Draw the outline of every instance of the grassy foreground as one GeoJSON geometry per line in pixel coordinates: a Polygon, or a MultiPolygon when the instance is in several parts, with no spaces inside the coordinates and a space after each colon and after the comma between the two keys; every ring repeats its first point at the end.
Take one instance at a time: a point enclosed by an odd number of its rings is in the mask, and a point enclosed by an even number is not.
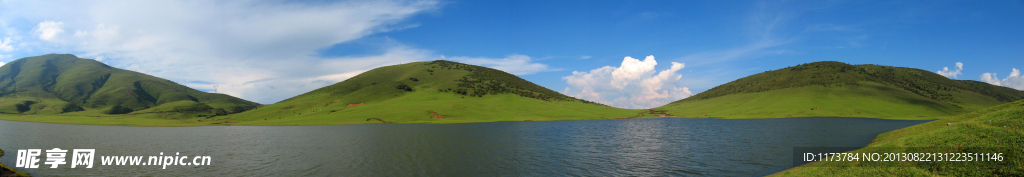
{"type": "Polygon", "coordinates": [[[979,152],[988,148],[997,152],[1003,153],[1004,161],[999,163],[961,162],[938,163],[922,162],[891,162],[879,163],[857,162],[813,162],[774,174],[772,176],[1020,176],[1024,175],[1024,117],[1024,100],[1000,105],[965,114],[938,120],[881,134],[870,144],[866,148],[850,151],[856,153],[872,153],[871,148],[902,147],[932,148],[924,152],[935,153],[964,153],[979,152]]]}
{"type": "MultiPolygon", "coordinates": [[[[22,172],[15,169],[9,166],[0,163],[0,177],[23,177],[32,176],[27,173],[22,172]]],[[[4,151],[0,148],[0,157],[4,156],[4,151]]]]}

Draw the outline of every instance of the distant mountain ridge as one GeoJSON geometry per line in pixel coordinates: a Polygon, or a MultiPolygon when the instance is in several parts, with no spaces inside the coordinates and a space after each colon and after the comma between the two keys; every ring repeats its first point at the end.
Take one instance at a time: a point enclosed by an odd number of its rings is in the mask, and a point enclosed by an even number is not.
{"type": "Polygon", "coordinates": [[[0,113],[17,114],[56,114],[91,110],[111,114],[125,114],[173,103],[177,106],[164,111],[205,111],[223,115],[242,111],[257,106],[257,103],[222,94],[202,92],[164,79],[133,71],[115,68],[92,59],[82,59],[70,54],[49,54],[40,56],[21,58],[0,67],[0,113]]]}
{"type": "MultiPolygon", "coordinates": [[[[740,98],[727,102],[719,101],[725,105],[702,108],[711,110],[736,109],[725,115],[721,113],[717,116],[734,117],[754,116],[758,114],[739,113],[754,111],[758,108],[788,109],[775,114],[761,113],[765,115],[816,115],[810,110],[818,110],[812,102],[824,100],[843,102],[845,98],[872,98],[879,103],[915,103],[923,106],[921,111],[930,112],[929,116],[942,112],[953,114],[959,112],[976,110],[981,108],[1024,99],[1024,91],[988,84],[983,82],[964,80],[953,80],[929,71],[911,68],[874,65],[852,65],[831,60],[804,64],[756,74],[721,85],[687,98],[679,100],[662,107],[664,109],[676,110],[680,114],[707,116],[707,114],[691,112],[681,113],[682,108],[679,104],[688,103],[692,105],[729,96],[736,97],[743,94],[747,99],[764,98],[772,98],[776,101],[793,100],[792,108],[771,106],[767,100],[761,100],[745,109],[736,105],[747,103],[740,98]],[[851,93],[855,90],[862,95],[835,96],[840,93],[851,93]],[[786,97],[775,95],[766,97],[768,92],[787,95],[786,97]],[[801,89],[807,94],[802,94],[796,91],[801,89]]],[[[865,104],[876,104],[866,100],[861,100],[865,104]]],[[[842,109],[842,104],[836,104],[837,109],[842,109]]],[[[846,116],[858,116],[844,112],[846,116]]],[[[893,116],[901,114],[887,114],[893,116]]],[[[857,108],[845,108],[849,110],[857,108]]]]}

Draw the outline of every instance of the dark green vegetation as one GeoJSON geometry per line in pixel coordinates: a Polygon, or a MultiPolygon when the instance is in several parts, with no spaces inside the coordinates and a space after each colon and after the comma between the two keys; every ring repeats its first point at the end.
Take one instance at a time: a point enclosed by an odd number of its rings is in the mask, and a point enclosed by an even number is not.
{"type": "Polygon", "coordinates": [[[431,62],[434,66],[427,70],[432,76],[435,68],[439,69],[450,70],[454,69],[467,71],[470,73],[455,81],[459,81],[456,88],[437,88],[440,92],[454,92],[463,95],[478,97],[482,97],[485,95],[493,95],[507,93],[511,93],[523,97],[538,99],[548,101],[575,101],[594,104],[596,103],[567,96],[537,85],[518,77],[499,70],[478,66],[442,60],[431,62]]]}
{"type": "Polygon", "coordinates": [[[569,120],[623,118],[637,115],[641,110],[620,109],[570,97],[537,85],[508,73],[494,69],[448,61],[439,60],[431,62],[419,62],[376,68],[339,83],[325,87],[276,103],[245,112],[216,118],[218,123],[229,124],[273,125],[300,125],[391,122],[406,123],[441,123],[540,120],[569,120]]]}
{"type": "MultiPolygon", "coordinates": [[[[11,62],[0,68],[0,117],[11,120],[38,121],[51,121],[47,119],[75,119],[70,117],[85,117],[119,119],[127,117],[134,118],[184,119],[222,115],[244,111],[259,104],[222,94],[208,93],[196,90],[167,80],[136,72],[112,67],[91,59],[81,59],[71,54],[49,54],[40,56],[22,58],[11,62]]],[[[64,122],[55,120],[53,122],[64,122]]]]}
{"type": "Polygon", "coordinates": [[[1004,153],[1002,162],[954,162],[940,163],[918,162],[889,162],[879,163],[857,162],[815,162],[774,174],[784,176],[1024,176],[1024,141],[1024,100],[983,109],[973,112],[909,127],[881,134],[866,148],[850,151],[854,153],[872,153],[872,148],[901,147],[914,147],[927,148],[923,151],[906,152],[909,153],[978,153],[983,151],[1004,153]]]}
{"type": "MultiPolygon", "coordinates": [[[[25,177],[32,176],[28,174],[17,170],[9,166],[0,163],[0,177],[25,177]]],[[[0,157],[4,156],[4,152],[1,148],[0,151],[0,157]]]]}
{"type": "Polygon", "coordinates": [[[1024,91],[998,86],[976,81],[952,80],[932,72],[918,69],[875,65],[851,65],[839,62],[826,61],[805,64],[756,74],[721,85],[682,100],[657,108],[673,115],[688,117],[752,118],[830,116],[923,119],[951,116],[1024,98],[1024,91]]]}

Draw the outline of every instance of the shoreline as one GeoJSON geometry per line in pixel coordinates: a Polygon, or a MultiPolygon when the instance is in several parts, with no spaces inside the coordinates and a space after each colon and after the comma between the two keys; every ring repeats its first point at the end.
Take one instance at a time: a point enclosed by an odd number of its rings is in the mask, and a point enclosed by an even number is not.
{"type": "MultiPolygon", "coordinates": [[[[16,177],[23,177],[32,176],[29,174],[24,172],[18,171],[18,170],[14,168],[1,163],[0,164],[0,177],[9,177],[7,176],[16,177]]],[[[0,151],[0,157],[4,156],[4,152],[1,148],[0,151]]]]}
{"type": "MultiPolygon", "coordinates": [[[[368,121],[319,123],[287,122],[263,123],[261,121],[248,121],[240,122],[222,121],[200,122],[182,122],[187,120],[158,119],[121,117],[114,117],[98,118],[71,116],[48,116],[53,117],[69,118],[73,117],[75,121],[56,121],[52,119],[42,119],[26,120],[33,119],[34,116],[26,115],[18,117],[27,117],[20,119],[0,118],[0,120],[8,121],[61,124],[82,125],[128,126],[129,127],[195,127],[218,126],[309,126],[332,125],[373,124],[377,124],[381,123],[375,119],[368,121]],[[118,120],[114,122],[110,122],[111,118],[118,120]],[[96,121],[89,121],[89,119],[96,119],[96,121]]],[[[571,121],[594,120],[635,119],[660,118],[703,119],[774,119],[797,118],[860,118],[894,120],[939,120],[947,117],[882,118],[868,117],[826,116],[797,117],[761,118],[762,117],[744,118],[722,117],[684,117],[662,116],[645,116],[641,117],[588,118],[580,117],[552,118],[548,119],[526,118],[510,120],[482,120],[478,121],[468,120],[443,120],[396,122],[385,122],[387,123],[410,124],[450,124],[473,123],[504,122],[525,122],[548,121],[571,121]]],[[[209,120],[214,120],[218,117],[214,118],[209,120]]]]}
{"type": "MultiPolygon", "coordinates": [[[[871,153],[869,148],[918,147],[933,147],[952,148],[929,153],[970,153],[977,148],[1004,148],[994,152],[1005,153],[1005,157],[1020,157],[1023,151],[1019,144],[1022,133],[1020,119],[1024,117],[1024,99],[959,115],[928,122],[879,134],[866,146],[847,153],[871,153]]],[[[872,164],[865,162],[847,162],[819,161],[808,163],[769,175],[770,176],[833,176],[840,175],[863,176],[1002,176],[1019,176],[1024,173],[1024,167],[1019,165],[1024,163],[1024,159],[1018,158],[1007,158],[1006,161],[998,160],[998,164],[966,163],[954,165],[934,165],[927,163],[895,162],[880,162],[884,165],[872,164]]]]}

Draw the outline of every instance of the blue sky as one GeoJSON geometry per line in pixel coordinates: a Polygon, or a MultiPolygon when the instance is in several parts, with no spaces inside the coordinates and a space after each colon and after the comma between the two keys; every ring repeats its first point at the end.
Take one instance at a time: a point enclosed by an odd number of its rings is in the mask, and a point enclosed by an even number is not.
{"type": "Polygon", "coordinates": [[[119,67],[170,79],[205,91],[219,84],[218,91],[262,103],[271,103],[346,79],[366,70],[385,65],[441,59],[457,61],[502,69],[548,88],[568,95],[626,108],[650,108],[695,94],[721,84],[756,73],[817,61],[839,61],[854,64],[876,64],[915,68],[944,73],[955,79],[978,80],[1024,90],[1024,77],[1012,73],[1024,67],[1024,1],[730,1],[726,2],[678,1],[328,1],[307,2],[273,1],[192,2],[186,1],[159,1],[120,3],[116,1],[39,2],[11,0],[0,4],[0,62],[49,53],[71,53],[119,67]]]}

